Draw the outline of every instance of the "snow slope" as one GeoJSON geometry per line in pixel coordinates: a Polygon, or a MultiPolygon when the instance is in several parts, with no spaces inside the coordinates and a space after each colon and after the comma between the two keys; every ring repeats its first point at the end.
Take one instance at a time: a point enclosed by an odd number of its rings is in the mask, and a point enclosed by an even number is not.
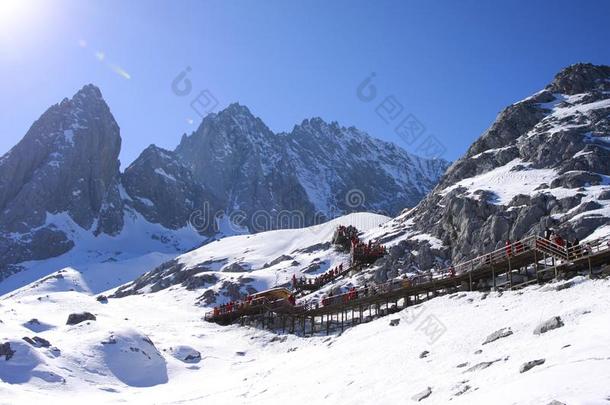
{"type": "Polygon", "coordinates": [[[9,342],[16,354],[8,361],[0,356],[0,403],[81,403],[84,397],[89,403],[234,404],[284,403],[299,404],[330,402],[342,404],[395,403],[415,403],[412,397],[430,387],[431,394],[422,404],[549,404],[553,399],[569,404],[604,404],[610,395],[610,328],[609,296],[610,280],[591,281],[580,279],[570,287],[556,291],[557,284],[533,287],[517,292],[483,294],[476,292],[444,296],[381,319],[349,329],[341,335],[301,338],[293,335],[279,336],[269,332],[236,326],[222,327],[202,321],[206,308],[193,306],[197,293],[180,289],[113,299],[106,304],[99,303],[84,291],[64,291],[60,284],[55,291],[30,288],[20,296],[0,299],[0,343],[9,342]],[[98,319],[72,326],[65,325],[68,313],[90,310],[98,319]],[[565,326],[540,335],[533,333],[538,324],[559,315],[565,326]],[[29,346],[21,337],[44,337],[55,349],[29,346]],[[488,335],[502,328],[510,328],[513,334],[483,346],[488,335]],[[521,364],[541,358],[546,362],[520,374],[521,364]],[[32,317],[48,327],[37,333],[26,327],[32,317]],[[433,318],[443,333],[429,335],[425,326],[433,318]],[[186,361],[183,354],[200,352],[200,358],[186,361]],[[400,319],[399,326],[389,326],[389,320],[400,319]],[[428,350],[427,358],[419,356],[428,350]]]}
{"type": "Polygon", "coordinates": [[[121,295],[156,291],[177,285],[189,289],[197,289],[206,305],[234,300],[254,290],[259,291],[272,287],[289,283],[293,275],[297,277],[319,274],[342,263],[348,264],[349,255],[337,251],[330,243],[333,233],[339,225],[353,225],[363,232],[372,231],[387,222],[390,218],[377,214],[363,213],[353,213],[330,221],[326,223],[305,228],[270,231],[251,235],[241,235],[223,238],[184,254],[119,289],[121,295]]]}
{"type": "Polygon", "coordinates": [[[153,224],[147,221],[138,213],[128,212],[124,219],[125,225],[121,233],[115,236],[104,234],[96,236],[74,223],[67,214],[47,215],[47,224],[70,235],[76,244],[75,248],[60,256],[44,260],[21,263],[25,270],[8,277],[0,283],[0,295],[13,291],[68,266],[82,272],[83,280],[89,290],[96,293],[118,286],[134,279],[143,273],[191,248],[201,245],[207,238],[197,233],[194,229],[187,227],[177,230],[169,230],[158,224],[153,224]]]}

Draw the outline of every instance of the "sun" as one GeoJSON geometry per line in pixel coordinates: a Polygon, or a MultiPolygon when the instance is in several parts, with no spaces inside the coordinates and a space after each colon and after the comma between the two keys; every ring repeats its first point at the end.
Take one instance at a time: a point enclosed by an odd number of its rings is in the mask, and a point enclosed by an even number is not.
{"type": "Polygon", "coordinates": [[[42,0],[0,0],[0,35],[6,38],[15,39],[18,37],[25,35],[34,30],[39,30],[40,25],[45,26],[49,23],[50,2],[42,0]]]}
{"type": "Polygon", "coordinates": [[[32,44],[40,33],[49,31],[50,25],[49,2],[38,0],[0,0],[0,53],[5,54],[18,51],[23,51],[25,46],[32,44]]]}
{"type": "Polygon", "coordinates": [[[22,23],[33,5],[32,1],[26,0],[0,0],[0,31],[16,24],[22,23]]]}

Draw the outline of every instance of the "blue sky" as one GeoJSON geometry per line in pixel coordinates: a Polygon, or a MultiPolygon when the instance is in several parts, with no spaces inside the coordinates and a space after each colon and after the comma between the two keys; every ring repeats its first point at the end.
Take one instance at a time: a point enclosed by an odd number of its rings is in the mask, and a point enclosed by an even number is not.
{"type": "Polygon", "coordinates": [[[216,110],[236,101],[246,105],[274,131],[288,131],[303,119],[316,116],[348,126],[352,125],[415,152],[426,136],[433,135],[446,147],[445,158],[455,160],[489,126],[500,109],[544,87],[561,68],[576,62],[610,63],[609,1],[519,1],[495,2],[455,1],[160,1],[62,1],[0,0],[0,95],[0,153],[8,152],[46,108],[71,95],[86,83],[99,85],[120,127],[123,140],[122,163],[126,166],[151,142],[173,150],[183,134],[195,130],[201,119],[189,104],[210,94],[218,103],[216,110]],[[397,122],[411,113],[426,128],[421,137],[408,144],[394,132],[397,122]],[[376,113],[376,106],[389,96],[403,107],[400,115],[385,120],[376,113]],[[375,100],[364,103],[357,95],[357,87],[374,71],[375,100]],[[172,89],[172,81],[188,67],[191,92],[179,97],[172,89]]]}

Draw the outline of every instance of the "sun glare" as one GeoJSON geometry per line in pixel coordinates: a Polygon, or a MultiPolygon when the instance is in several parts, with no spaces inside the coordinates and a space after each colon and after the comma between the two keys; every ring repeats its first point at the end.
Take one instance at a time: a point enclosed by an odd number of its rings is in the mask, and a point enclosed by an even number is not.
{"type": "Polygon", "coordinates": [[[26,18],[29,10],[31,12],[32,2],[28,0],[0,0],[0,30],[4,31],[18,24],[23,23],[26,18]]]}

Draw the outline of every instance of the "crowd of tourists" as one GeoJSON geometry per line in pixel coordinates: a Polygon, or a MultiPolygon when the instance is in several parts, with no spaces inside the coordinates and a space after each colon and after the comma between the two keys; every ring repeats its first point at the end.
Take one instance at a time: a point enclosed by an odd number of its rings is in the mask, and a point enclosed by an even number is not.
{"type": "Polygon", "coordinates": [[[298,279],[293,273],[292,280],[292,284],[294,289],[298,289],[299,286],[318,286],[323,285],[331,281],[335,278],[344,273],[345,270],[343,264],[339,265],[314,278],[308,278],[302,277],[298,279]]]}

